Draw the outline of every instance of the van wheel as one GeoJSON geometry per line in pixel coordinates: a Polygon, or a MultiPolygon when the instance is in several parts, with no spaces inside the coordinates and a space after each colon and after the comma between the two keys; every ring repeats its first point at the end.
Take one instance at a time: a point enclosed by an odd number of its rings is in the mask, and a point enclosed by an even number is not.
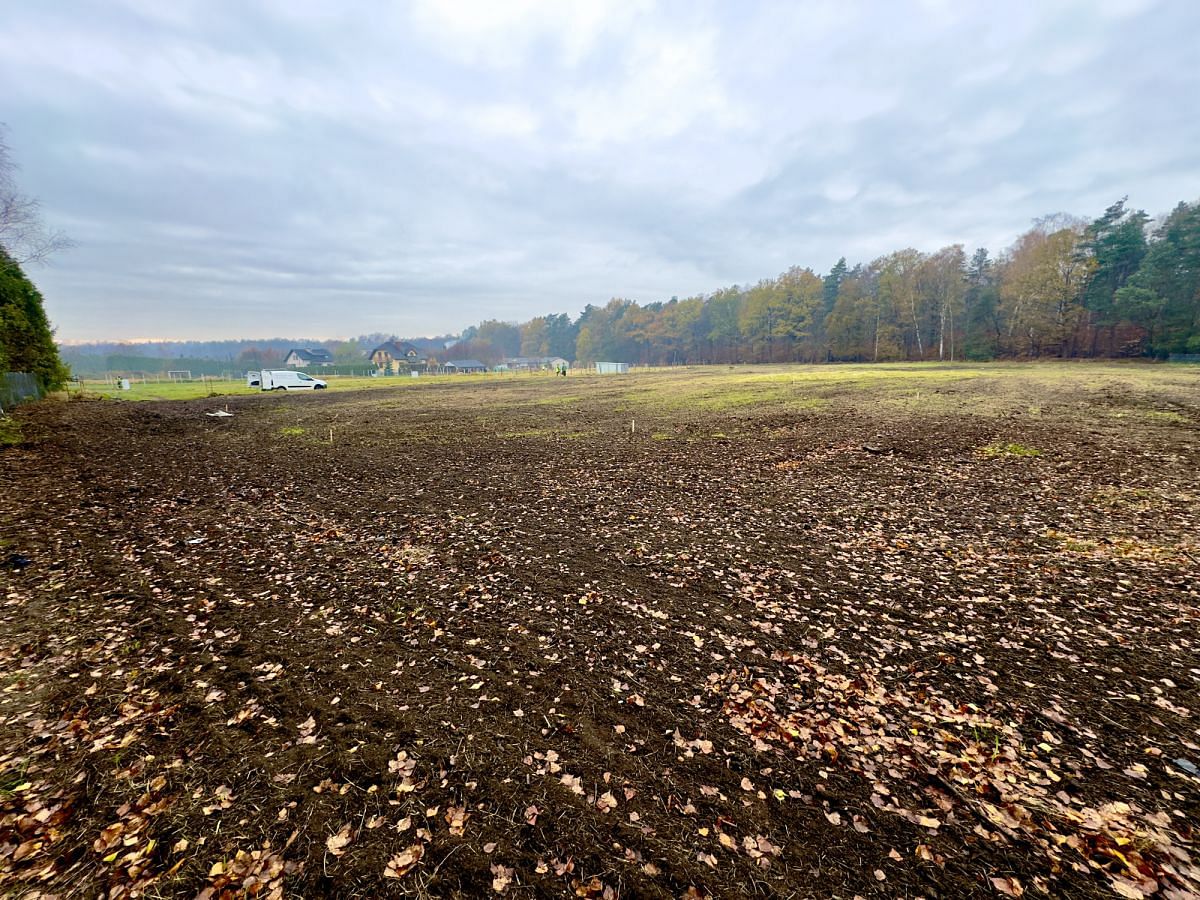
{"type": "Polygon", "coordinates": [[[273,388],[273,390],[278,391],[286,391],[286,387],[284,386],[277,386],[273,388]]]}

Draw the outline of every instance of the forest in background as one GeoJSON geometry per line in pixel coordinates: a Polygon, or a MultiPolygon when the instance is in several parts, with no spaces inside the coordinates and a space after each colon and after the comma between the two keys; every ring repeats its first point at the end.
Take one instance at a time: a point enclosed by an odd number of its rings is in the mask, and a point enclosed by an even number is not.
{"type": "Polygon", "coordinates": [[[485,322],[459,347],[482,359],[516,349],[523,355],[564,355],[582,362],[609,359],[646,364],[988,359],[1054,357],[1121,357],[1200,353],[1200,203],[1181,203],[1157,224],[1121,199],[1092,222],[1061,215],[1040,219],[1008,250],[994,259],[985,248],[968,255],[961,244],[928,253],[907,248],[850,268],[842,258],[826,275],[799,266],[750,286],[732,286],[708,295],[642,305],[616,298],[601,307],[591,306],[569,327],[561,316],[538,317],[517,327],[485,322]]]}
{"type": "MultiPolygon", "coordinates": [[[[961,243],[930,253],[905,248],[852,268],[843,258],[825,275],[799,266],[750,286],[734,285],[708,294],[644,304],[616,297],[602,306],[589,304],[577,319],[565,314],[542,315],[523,323],[487,320],[454,337],[412,340],[437,360],[474,358],[490,364],[515,356],[560,356],[578,363],[612,360],[651,365],[719,363],[994,359],[1003,358],[1153,357],[1200,354],[1200,203],[1182,203],[1156,223],[1121,199],[1093,221],[1060,214],[1041,218],[1008,249],[994,258],[985,248],[968,255],[961,243]]],[[[175,369],[184,353],[237,368],[277,364],[290,346],[326,346],[344,366],[360,361],[376,343],[395,336],[378,334],[347,341],[194,342],[184,345],[104,345],[63,347],[64,357],[77,370],[93,367],[101,350],[109,368],[150,368],[152,358],[175,369]]]]}

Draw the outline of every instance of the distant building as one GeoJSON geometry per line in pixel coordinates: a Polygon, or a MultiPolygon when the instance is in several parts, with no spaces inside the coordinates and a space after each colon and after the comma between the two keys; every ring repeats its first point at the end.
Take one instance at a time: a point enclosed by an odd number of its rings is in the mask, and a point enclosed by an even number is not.
{"type": "Polygon", "coordinates": [[[369,359],[379,370],[388,374],[397,374],[403,371],[413,371],[420,372],[426,369],[429,361],[425,354],[411,344],[389,341],[373,349],[369,355],[369,359]]]}
{"type": "Polygon", "coordinates": [[[284,360],[284,365],[289,368],[320,367],[332,366],[334,362],[331,352],[324,348],[310,348],[308,349],[293,349],[289,351],[284,360]]]}
{"type": "Polygon", "coordinates": [[[487,366],[479,360],[465,359],[467,360],[449,360],[442,366],[447,373],[472,373],[487,372],[487,366]]]}
{"type": "Polygon", "coordinates": [[[503,364],[508,371],[557,371],[559,367],[569,365],[567,361],[560,357],[549,356],[545,357],[516,357],[505,360],[503,364]]]}
{"type": "Polygon", "coordinates": [[[629,370],[629,364],[624,362],[597,362],[595,365],[597,374],[626,374],[629,370]]]}

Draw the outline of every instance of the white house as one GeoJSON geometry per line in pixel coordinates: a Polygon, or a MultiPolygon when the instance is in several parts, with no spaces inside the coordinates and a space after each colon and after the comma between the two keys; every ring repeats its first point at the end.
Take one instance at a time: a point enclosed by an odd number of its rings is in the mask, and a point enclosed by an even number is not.
{"type": "Polygon", "coordinates": [[[290,368],[301,368],[317,366],[322,367],[331,366],[334,362],[331,352],[324,348],[317,348],[301,349],[297,348],[289,351],[284,361],[284,365],[290,368]]]}

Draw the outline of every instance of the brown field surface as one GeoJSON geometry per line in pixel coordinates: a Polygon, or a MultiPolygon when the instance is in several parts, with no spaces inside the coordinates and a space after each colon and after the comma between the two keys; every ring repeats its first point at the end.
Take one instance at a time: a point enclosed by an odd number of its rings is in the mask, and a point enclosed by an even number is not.
{"type": "Polygon", "coordinates": [[[53,401],[20,410],[18,436],[0,455],[0,895],[19,897],[741,897],[1198,896],[1200,870],[1200,368],[1139,365],[719,367],[612,376],[415,379],[384,389],[145,402],[53,401]]]}

